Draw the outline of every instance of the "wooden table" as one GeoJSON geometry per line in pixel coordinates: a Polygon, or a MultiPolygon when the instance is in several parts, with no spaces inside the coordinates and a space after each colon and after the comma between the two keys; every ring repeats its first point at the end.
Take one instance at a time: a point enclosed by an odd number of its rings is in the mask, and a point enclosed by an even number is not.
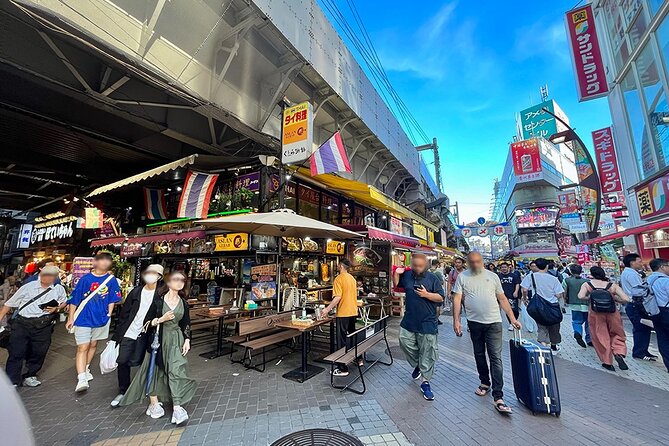
{"type": "MultiPolygon", "coordinates": [[[[295,330],[301,333],[301,338],[302,347],[301,356],[301,366],[291,371],[284,374],[283,377],[290,380],[302,383],[322,372],[325,368],[309,364],[307,356],[308,351],[307,347],[308,341],[308,334],[315,329],[326,324],[330,324],[330,331],[333,332],[335,318],[328,318],[320,320],[314,320],[311,325],[301,325],[295,324],[291,321],[279,322],[275,324],[275,327],[295,330]]],[[[331,351],[334,340],[331,335],[331,351]]]]}
{"type": "Polygon", "coordinates": [[[203,353],[198,356],[208,359],[214,359],[230,353],[229,351],[223,351],[223,342],[225,323],[226,321],[235,320],[243,320],[247,319],[260,309],[256,310],[247,310],[241,309],[234,311],[230,311],[229,308],[227,314],[225,309],[217,310],[215,308],[210,310],[209,309],[195,310],[194,313],[204,318],[218,320],[217,345],[215,350],[203,353]]]}

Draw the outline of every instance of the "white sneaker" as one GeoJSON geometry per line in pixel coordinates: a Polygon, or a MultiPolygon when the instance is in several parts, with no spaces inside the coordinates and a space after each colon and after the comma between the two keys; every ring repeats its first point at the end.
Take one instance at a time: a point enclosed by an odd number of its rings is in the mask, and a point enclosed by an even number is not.
{"type": "Polygon", "coordinates": [[[79,379],[77,385],[75,389],[75,392],[81,392],[85,391],[89,389],[89,385],[87,380],[85,379],[79,379]]]}
{"type": "Polygon", "coordinates": [[[30,376],[32,377],[28,377],[23,380],[23,385],[25,386],[32,387],[36,387],[41,385],[41,382],[34,376],[30,376]]]}
{"type": "Polygon", "coordinates": [[[177,425],[181,424],[186,421],[187,421],[189,417],[187,412],[186,411],[186,410],[181,407],[175,407],[171,421],[171,422],[177,425]]]}
{"type": "Polygon", "coordinates": [[[165,412],[162,406],[162,402],[157,404],[149,406],[146,412],[146,415],[150,416],[152,419],[156,419],[160,418],[165,415],[165,412]]]}
{"type": "Polygon", "coordinates": [[[118,407],[121,401],[124,396],[124,394],[119,394],[110,402],[111,407],[118,407]]]}
{"type": "Polygon", "coordinates": [[[558,344],[556,344],[554,349],[551,347],[553,354],[556,354],[560,352],[561,350],[561,346],[558,344]]]}
{"type": "Polygon", "coordinates": [[[91,372],[90,373],[90,368],[87,367],[86,372],[86,377],[87,381],[90,381],[94,379],[94,378],[91,372]]]}

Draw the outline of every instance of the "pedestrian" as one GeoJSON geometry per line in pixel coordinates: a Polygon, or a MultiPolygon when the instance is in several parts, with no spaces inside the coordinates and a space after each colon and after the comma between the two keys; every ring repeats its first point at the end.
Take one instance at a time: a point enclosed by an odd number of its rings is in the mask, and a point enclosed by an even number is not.
{"type": "MultiPolygon", "coordinates": [[[[444,288],[445,284],[444,274],[442,268],[441,264],[438,259],[432,259],[430,271],[436,276],[442,285],[442,289],[444,288]]],[[[437,307],[437,325],[443,325],[443,322],[439,319],[443,308],[444,302],[437,307]]]]}
{"type": "MultiPolygon", "coordinates": [[[[329,305],[321,311],[321,317],[327,317],[331,310],[336,307],[337,348],[345,348],[347,335],[356,331],[356,322],[358,313],[357,300],[357,281],[349,272],[352,265],[348,259],[340,259],[338,267],[339,273],[333,282],[333,298],[329,305]]],[[[349,371],[346,364],[340,364],[331,372],[335,376],[349,376],[349,371]]],[[[358,365],[362,367],[362,358],[357,358],[358,365]]]]}
{"type": "Polygon", "coordinates": [[[537,269],[536,261],[531,261],[529,265],[529,267],[530,273],[534,272],[538,272],[538,267],[537,269]]]}
{"type": "Polygon", "coordinates": [[[179,425],[188,420],[189,416],[183,406],[192,400],[197,388],[197,382],[189,377],[187,355],[190,350],[190,317],[184,289],[186,277],[182,271],[175,271],[166,277],[165,284],[159,292],[159,296],[154,302],[156,316],[149,324],[151,328],[148,332],[149,339],[153,339],[156,331],[160,340],[152,376],[148,376],[151,369],[151,353],[147,352],[141,367],[121,401],[120,406],[129,405],[144,399],[147,387],[150,401],[146,414],[155,419],[162,417],[165,413],[162,404],[172,402],[173,408],[172,423],[179,425]]]}
{"type": "MultiPolygon", "coordinates": [[[[532,290],[534,298],[541,298],[552,304],[558,304],[564,293],[564,290],[559,280],[553,275],[548,273],[549,261],[543,258],[538,258],[535,262],[537,271],[531,273],[524,278],[521,284],[523,292],[523,298],[527,305],[528,299],[528,291],[532,290]]],[[[561,341],[560,328],[560,323],[553,324],[549,326],[542,325],[537,321],[538,328],[537,333],[537,341],[545,345],[550,345],[552,350],[556,353],[560,351],[559,345],[561,341]]]]}
{"type": "MultiPolygon", "coordinates": [[[[515,318],[519,320],[519,301],[520,285],[521,281],[518,275],[510,271],[510,266],[507,262],[500,263],[500,272],[497,274],[499,278],[506,297],[510,304],[515,318]]],[[[508,331],[512,331],[513,329],[512,321],[507,317],[509,322],[508,331]]]]}
{"type": "Polygon", "coordinates": [[[627,353],[626,337],[621,316],[614,302],[630,303],[631,299],[626,295],[622,288],[608,279],[603,268],[594,265],[590,270],[591,280],[583,284],[579,293],[578,298],[585,300],[590,299],[591,309],[588,313],[588,321],[591,332],[592,342],[603,368],[612,371],[616,371],[611,361],[615,359],[621,371],[630,369],[624,359],[627,353]]]}
{"type": "MultiPolygon", "coordinates": [[[[16,277],[12,275],[13,276],[8,276],[0,287],[0,309],[3,307],[4,303],[8,300],[15,294],[18,289],[16,277]]],[[[7,325],[7,317],[0,317],[0,327],[3,327],[7,325]]]]}
{"type": "Polygon", "coordinates": [[[571,313],[573,335],[578,345],[584,348],[592,345],[588,319],[588,307],[587,303],[580,300],[579,295],[583,284],[589,282],[581,276],[583,268],[579,264],[574,264],[569,267],[571,275],[565,278],[562,283],[565,291],[565,303],[569,306],[571,313]]]}
{"type": "Polygon", "coordinates": [[[69,302],[69,313],[66,328],[74,333],[77,350],[75,360],[77,375],[77,384],[74,392],[81,392],[89,389],[89,381],[93,379],[90,369],[90,365],[96,351],[97,342],[108,338],[110,318],[115,304],[120,301],[122,297],[118,282],[110,271],[112,264],[112,255],[104,250],[95,254],[92,272],[81,277],[72,293],[69,302]]]}
{"type": "MultiPolygon", "coordinates": [[[[37,263],[35,273],[25,278],[22,284],[29,283],[38,280],[40,271],[46,266],[56,266],[55,261],[51,258],[45,258],[37,263]]],[[[60,279],[57,275],[55,283],[60,285],[60,279]]]]}
{"type": "Polygon", "coordinates": [[[410,271],[401,267],[396,269],[393,275],[394,286],[405,289],[405,313],[400,325],[399,340],[400,346],[413,370],[411,377],[415,380],[421,379],[420,387],[425,399],[431,402],[434,398],[434,394],[431,388],[430,382],[435,370],[435,365],[438,358],[438,339],[437,306],[442,303],[445,296],[442,283],[427,267],[427,257],[419,252],[412,255],[410,271]]]}
{"type": "Polygon", "coordinates": [[[648,283],[651,287],[655,296],[660,313],[653,318],[654,327],[656,332],[658,348],[663,360],[665,367],[669,372],[669,260],[661,258],[651,260],[650,265],[652,272],[648,279],[648,283]]]}
{"type": "MultiPolygon", "coordinates": [[[[651,327],[642,322],[640,315],[634,305],[626,305],[625,311],[633,327],[633,341],[632,358],[647,361],[656,361],[657,356],[652,354],[648,350],[652,331],[651,327]]],[[[620,283],[625,294],[631,297],[644,293],[644,285],[642,276],[643,264],[641,257],[635,253],[630,253],[623,257],[624,270],[621,274],[620,283]]]]}
{"type": "Polygon", "coordinates": [[[454,261],[454,265],[449,272],[447,276],[446,291],[446,296],[448,303],[452,311],[453,297],[453,288],[457,279],[457,277],[461,272],[465,270],[465,260],[457,256],[454,261]]]}
{"type": "Polygon", "coordinates": [[[59,271],[56,266],[45,266],[39,273],[39,280],[30,282],[19,288],[0,310],[0,320],[6,316],[10,309],[14,309],[12,327],[9,339],[9,356],[6,363],[6,372],[11,381],[15,386],[24,385],[30,387],[35,387],[41,384],[36,376],[42,367],[51,343],[55,313],[64,306],[67,297],[65,290],[62,286],[54,283],[59,271]],[[24,362],[27,370],[23,375],[24,362]]]}
{"type": "Polygon", "coordinates": [[[454,288],[454,331],[457,336],[462,336],[462,328],[459,315],[461,302],[464,302],[468,326],[473,347],[476,365],[479,376],[480,384],[474,393],[479,396],[486,396],[491,390],[495,407],[498,412],[505,414],[512,414],[512,410],[503,400],[503,374],[502,353],[503,335],[500,308],[504,311],[513,327],[521,330],[521,325],[518,321],[507,299],[499,277],[494,272],[484,269],[484,262],[480,253],[474,252],[467,256],[468,270],[459,275],[454,288]]]}
{"type": "Polygon", "coordinates": [[[111,402],[111,407],[117,407],[131,384],[131,367],[140,366],[145,356],[147,348],[148,338],[143,330],[145,324],[155,318],[155,307],[153,303],[158,297],[158,282],[163,278],[163,266],[158,264],[150,264],[142,274],[143,286],[137,286],[130,291],[119,312],[116,329],[111,339],[116,342],[119,349],[117,361],[117,369],[119,393],[111,402]]]}

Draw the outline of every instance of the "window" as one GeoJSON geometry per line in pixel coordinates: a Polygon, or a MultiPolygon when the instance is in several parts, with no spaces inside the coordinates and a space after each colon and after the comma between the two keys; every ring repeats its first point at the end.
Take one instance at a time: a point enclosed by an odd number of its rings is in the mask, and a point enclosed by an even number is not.
{"type": "Polygon", "coordinates": [[[352,210],[353,206],[352,203],[344,201],[341,205],[342,206],[341,210],[342,214],[342,224],[355,224],[352,220],[352,214],[353,214],[352,210]]]}
{"type": "Polygon", "coordinates": [[[658,165],[658,169],[662,169],[668,164],[666,159],[669,159],[669,130],[667,127],[669,124],[669,110],[658,68],[657,62],[659,58],[655,56],[652,44],[649,42],[643,49],[636,63],[637,68],[644,94],[653,142],[655,147],[655,156],[658,165]]]}
{"type": "Polygon", "coordinates": [[[319,218],[320,196],[320,192],[302,185],[298,185],[299,208],[297,212],[301,215],[318,220],[319,218]]]}
{"type": "Polygon", "coordinates": [[[649,0],[651,15],[654,16],[658,11],[664,2],[664,0],[649,0]]]}
{"type": "Polygon", "coordinates": [[[640,172],[642,178],[646,178],[659,170],[651,149],[650,142],[646,136],[643,112],[634,77],[633,71],[629,70],[622,82],[622,87],[629,126],[633,140],[633,144],[640,172]]]}
{"type": "Polygon", "coordinates": [[[322,221],[327,222],[333,224],[337,224],[339,221],[339,202],[338,198],[331,196],[327,194],[322,194],[321,213],[321,217],[322,221]]]}
{"type": "Polygon", "coordinates": [[[648,23],[645,12],[642,7],[639,13],[634,20],[630,28],[629,33],[632,49],[633,50],[636,48],[646,30],[648,26],[648,23]]]}
{"type": "Polygon", "coordinates": [[[625,31],[626,27],[621,7],[618,4],[618,0],[608,0],[603,7],[606,25],[616,66],[619,71],[629,58],[630,52],[627,40],[625,36],[625,31]]]}

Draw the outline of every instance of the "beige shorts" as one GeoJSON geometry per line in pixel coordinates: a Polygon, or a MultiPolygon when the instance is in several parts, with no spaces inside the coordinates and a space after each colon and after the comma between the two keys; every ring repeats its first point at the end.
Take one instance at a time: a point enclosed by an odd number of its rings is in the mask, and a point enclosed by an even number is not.
{"type": "Polygon", "coordinates": [[[93,341],[105,340],[109,337],[110,321],[105,326],[92,328],[90,327],[84,327],[74,326],[74,331],[75,341],[77,345],[87,344],[93,341]]]}

